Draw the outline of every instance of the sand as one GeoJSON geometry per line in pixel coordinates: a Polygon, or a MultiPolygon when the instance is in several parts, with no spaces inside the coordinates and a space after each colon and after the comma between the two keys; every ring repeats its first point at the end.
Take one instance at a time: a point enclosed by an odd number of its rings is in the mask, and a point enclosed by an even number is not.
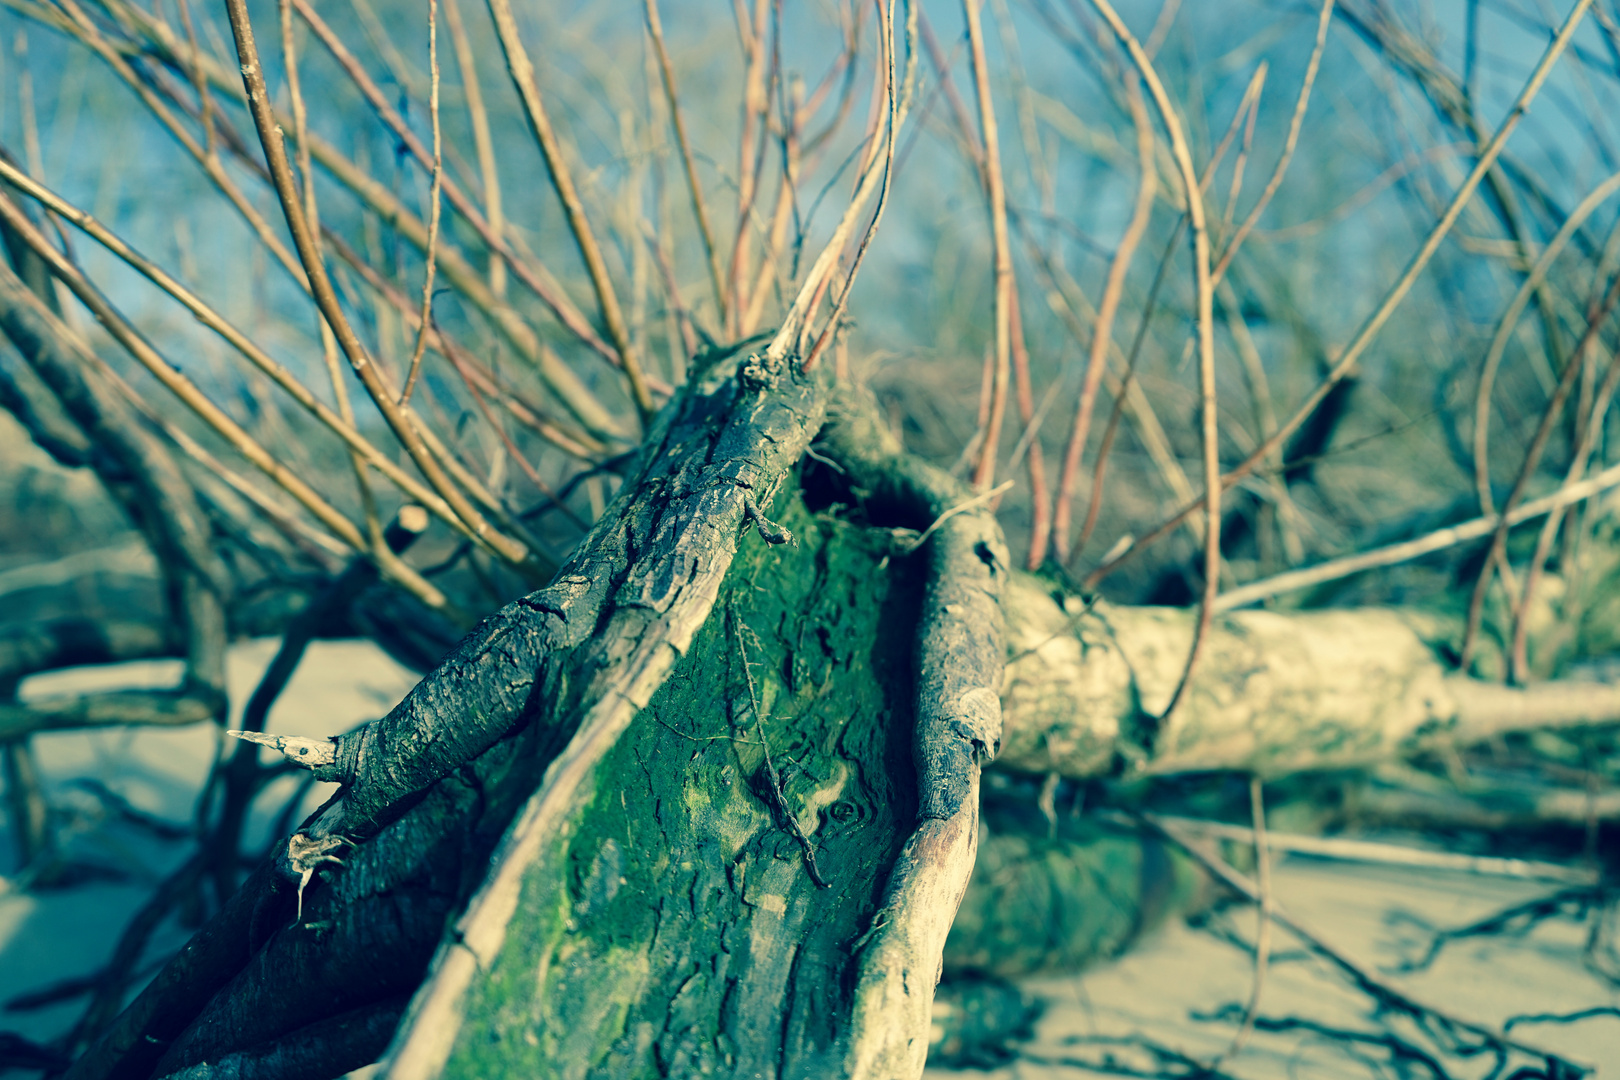
{"type": "MultiPolygon", "coordinates": [[[[1518,1014],[1567,1012],[1601,1006],[1620,1007],[1620,993],[1582,967],[1585,927],[1554,919],[1526,934],[1452,944],[1429,971],[1401,976],[1387,970],[1420,953],[1427,939],[1420,925],[1455,926],[1553,890],[1548,884],[1426,870],[1371,867],[1292,857],[1276,865],[1275,895],[1292,914],[1403,991],[1461,1016],[1494,1024],[1518,1014]]],[[[177,825],[186,823],[217,746],[213,729],[202,725],[176,730],[109,730],[41,735],[34,743],[53,801],[69,811],[60,836],[75,860],[110,872],[68,887],[23,893],[0,883],[0,1002],[97,970],[153,883],[185,856],[188,841],[162,839],[107,814],[74,781],[96,779],[144,812],[177,825]]],[[[1095,1060],[1108,1048],[1084,1041],[1101,1036],[1142,1036],[1203,1061],[1215,1057],[1231,1041],[1234,1023],[1196,1018],[1248,999],[1252,974],[1247,953],[1210,932],[1175,922],[1120,959],[1079,974],[1029,979],[1023,987],[1048,1005],[1021,1059],[993,1071],[929,1069],[932,1080],[971,1077],[1030,1080],[1115,1075],[1051,1063],[1078,1055],[1095,1060]]],[[[271,713],[269,731],[318,736],[343,730],[387,711],[416,679],[366,642],[318,642],[271,713]]],[[[1262,1017],[1304,1017],[1334,1026],[1376,1032],[1367,1000],[1279,931],[1259,1011],[1262,1017]]],[[[1306,1032],[1257,1032],[1224,1071],[1247,1080],[1331,1080],[1402,1075],[1360,1060],[1340,1044],[1306,1032]]],[[[1599,1077],[1620,1077],[1620,1018],[1610,1014],[1568,1025],[1525,1023],[1514,1034],[1599,1069],[1599,1077]]],[[[53,673],[24,682],[23,698],[96,688],[171,685],[179,676],[178,662],[151,662],[53,673]]],[[[83,1006],[81,997],[38,1010],[0,1012],[0,1027],[42,1042],[65,1032],[83,1006]]],[[[232,700],[243,702],[275,650],[274,640],[257,640],[232,648],[229,673],[232,700]]],[[[273,784],[257,802],[249,837],[250,851],[267,842],[268,825],[296,788],[290,776],[273,784]]],[[[179,946],[191,931],[171,918],[151,941],[149,965],[179,946]]],[[[1234,908],[1223,924],[1248,941],[1253,935],[1253,911],[1234,908]]],[[[1485,1076],[1489,1066],[1447,1061],[1452,1077],[1485,1076]]],[[[302,814],[327,797],[323,784],[304,796],[302,814]]]]}

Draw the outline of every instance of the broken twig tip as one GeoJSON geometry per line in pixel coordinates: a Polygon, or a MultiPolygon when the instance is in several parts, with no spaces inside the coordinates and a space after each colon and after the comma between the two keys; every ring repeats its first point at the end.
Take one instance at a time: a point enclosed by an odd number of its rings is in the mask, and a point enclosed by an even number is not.
{"type": "Polygon", "coordinates": [[[789,529],[770,520],[762,513],[751,491],[744,490],[744,507],[745,521],[754,525],[761,538],[770,544],[777,545],[788,543],[796,543],[794,535],[789,529]]]}
{"type": "Polygon", "coordinates": [[[276,735],[244,730],[227,730],[226,735],[249,742],[270,747],[279,751],[291,762],[302,767],[313,768],[333,764],[336,760],[337,745],[330,739],[312,739],[303,737],[276,735]]]}

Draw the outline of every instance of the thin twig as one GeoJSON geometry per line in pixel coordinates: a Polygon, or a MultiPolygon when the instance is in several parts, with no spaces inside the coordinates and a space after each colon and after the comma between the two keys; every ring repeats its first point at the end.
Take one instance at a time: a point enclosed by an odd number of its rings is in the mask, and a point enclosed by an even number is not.
{"type": "Polygon", "coordinates": [[[1496,376],[1508,343],[1531,297],[1545,280],[1552,266],[1579,228],[1620,186],[1620,172],[1616,172],[1597,185],[1575,208],[1546,246],[1498,321],[1482,365],[1475,400],[1473,444],[1475,483],[1482,513],[1491,514],[1495,508],[1489,468],[1489,432],[1491,413],[1490,404],[1496,376]]]}
{"type": "MultiPolygon", "coordinates": [[[[291,0],[279,0],[278,4],[284,69],[298,153],[298,170],[303,182],[304,212],[320,249],[319,209],[309,146],[307,115],[299,71],[299,59],[294,39],[291,0]]],[[[314,317],[328,379],[342,420],[351,428],[357,427],[347,383],[344,379],[335,335],[318,309],[314,317]]],[[[348,456],[360,500],[366,532],[380,565],[392,562],[384,540],[381,520],[362,456],[351,448],[348,456]]],[[[199,79],[203,79],[200,65],[192,65],[199,79]]]]}
{"type": "Polygon", "coordinates": [[[595,291],[602,319],[620,356],[633,398],[645,421],[650,419],[654,406],[604,259],[590,225],[560,143],[546,111],[529,54],[523,44],[509,0],[487,0],[506,60],[509,74],[525,110],[525,116],[547,164],[548,172],[595,291]]]}
{"type": "Polygon", "coordinates": [[[441,215],[441,194],[443,183],[442,138],[440,115],[440,72],[437,35],[437,0],[428,0],[428,20],[430,95],[429,107],[432,136],[432,160],[429,199],[429,223],[419,327],[400,400],[401,407],[407,406],[417,381],[432,321],[433,293],[441,215]]]}
{"type": "Polygon", "coordinates": [[[1073,567],[1092,534],[1101,510],[1104,480],[1111,450],[1132,388],[1140,356],[1172,257],[1185,225],[1186,218],[1183,214],[1161,256],[1140,315],[1118,394],[1115,398],[1098,452],[1088,495],[1087,513],[1079,535],[1065,557],[1065,565],[1073,567]]]}
{"type": "MultiPolygon", "coordinates": [[[[1231,487],[1270,457],[1313,413],[1324,398],[1351,371],[1398,306],[1403,301],[1478,188],[1574,35],[1593,0],[1579,0],[1529,77],[1513,105],[1444,212],[1375,310],[1369,315],[1323,381],[1305,398],[1298,410],[1240,464],[1220,478],[1221,485],[1231,487]]],[[[1090,573],[1082,584],[1089,589],[1137,555],[1145,548],[1165,536],[1205,502],[1203,498],[1191,502],[1090,573]]]]}
{"type": "Polygon", "coordinates": [[[814,847],[800,825],[798,820],[787,805],[779,774],[773,762],[764,728],[764,716],[757,696],[744,638],[752,635],[752,630],[733,615],[733,621],[738,631],[737,642],[749,693],[750,702],[763,752],[763,761],[766,773],[767,787],[776,815],[801,848],[807,872],[817,888],[830,888],[830,884],[821,876],[815,860],[814,847]]]}
{"type": "Polygon", "coordinates": [[[1562,509],[1620,485],[1620,465],[1615,465],[1576,484],[1568,485],[1544,497],[1518,506],[1505,516],[1493,514],[1435,531],[1418,538],[1359,553],[1253,582],[1225,592],[1217,600],[1216,611],[1225,611],[1243,607],[1269,597],[1311,587],[1371,569],[1402,563],[1467,542],[1490,536],[1505,522],[1510,527],[1562,509]]]}
{"type": "MultiPolygon", "coordinates": [[[[1528,652],[1529,612],[1534,591],[1540,579],[1562,520],[1567,516],[1566,507],[1548,515],[1538,536],[1537,543],[1526,571],[1522,591],[1513,608],[1509,671],[1514,682],[1523,686],[1529,679],[1528,652]]],[[[1563,487],[1571,485],[1585,471],[1620,378],[1620,355],[1612,357],[1591,407],[1583,418],[1583,429],[1575,453],[1565,472],[1563,487]]]]}
{"type": "MultiPolygon", "coordinates": [[[[192,134],[146,83],[73,0],[58,0],[62,9],[69,14],[71,20],[61,27],[66,32],[73,33],[108,64],[121,79],[132,89],[155,118],[171,133],[202,167],[207,176],[249,226],[255,236],[300,286],[304,287],[304,275],[298,260],[225,170],[219,156],[197,142],[192,134]]],[[[215,117],[216,123],[222,122],[223,117],[215,117]]]]}
{"type": "Polygon", "coordinates": [[[1312,89],[1318,73],[1334,6],[1334,0],[1323,0],[1319,16],[1315,43],[1297,99],[1282,153],[1266,186],[1256,203],[1225,247],[1212,272],[1212,278],[1217,281],[1221,280],[1244,241],[1280,187],[1296,148],[1312,89]]]}
{"type": "MultiPolygon", "coordinates": [[[[1291,915],[1283,906],[1273,901],[1272,920],[1295,936],[1310,950],[1328,961],[1362,991],[1374,999],[1381,1007],[1403,1013],[1420,1022],[1431,1020],[1450,1032],[1464,1032],[1493,1046],[1527,1053],[1546,1060],[1564,1061],[1561,1057],[1536,1046],[1522,1042],[1486,1025],[1463,1019],[1421,1002],[1377,979],[1291,915]]],[[[1188,836],[1166,819],[1145,813],[1135,818],[1190,856],[1218,879],[1252,902],[1260,902],[1262,897],[1260,888],[1247,877],[1234,869],[1206,844],[1188,836]]]]}
{"type": "MultiPolygon", "coordinates": [[[[484,191],[484,207],[490,232],[498,237],[504,234],[505,226],[498,163],[474,53],[459,12],[459,0],[445,0],[444,15],[455,53],[484,191]]],[[[490,291],[498,298],[505,297],[507,262],[497,253],[492,252],[488,266],[490,291]]]]}
{"type": "Polygon", "coordinates": [[[25,213],[5,194],[0,192],[0,217],[50,266],[51,270],[91,311],[119,344],[235,449],[294,497],[332,532],[355,549],[362,550],[367,546],[356,527],[299,477],[267,451],[172,364],[159,355],[80,272],[39,234],[25,213]]]}
{"type": "Polygon", "coordinates": [[[1181,123],[1152,62],[1108,0],[1091,0],[1127,51],[1150,92],[1168,134],[1183,185],[1188,221],[1192,235],[1196,294],[1195,313],[1199,366],[1202,447],[1205,478],[1203,588],[1197,623],[1185,668],[1162,718],[1167,722],[1175,713],[1191,681],[1208,631],[1219,586],[1221,503],[1222,498],[1213,324],[1213,286],[1208,235],[1201,186],[1181,123]]]}
{"type": "MultiPolygon", "coordinates": [[[[499,256],[526,287],[533,291],[574,335],[616,366],[623,367],[623,357],[599,338],[577,307],[540,264],[521,258],[451,178],[444,178],[443,193],[451,205],[478,234],[491,253],[499,256]]],[[[429,149],[387,100],[360,63],[306,0],[292,0],[297,10],[380,118],[424,169],[432,168],[429,149]]],[[[318,159],[411,239],[420,250],[426,251],[427,227],[415,214],[408,214],[393,194],[318,138],[312,138],[312,149],[318,159]]],[[[511,332],[511,322],[522,318],[499,302],[493,290],[483,294],[473,287],[476,276],[467,272],[456,282],[458,288],[495,317],[504,330],[511,332]]],[[[558,392],[582,421],[601,407],[583,388],[570,388],[570,393],[558,392]]],[[[458,267],[448,259],[449,250],[441,250],[439,260],[448,277],[458,267]]],[[[533,335],[525,325],[519,334],[533,335]]]]}
{"type": "Polygon", "coordinates": [[[726,311],[725,294],[720,261],[696,169],[695,162],[680,110],[680,103],[672,64],[666,46],[657,0],[645,0],[646,19],[658,62],[664,92],[699,233],[703,245],[713,293],[720,322],[724,323],[726,311]]]}
{"type": "MultiPolygon", "coordinates": [[[[1539,466],[1543,453],[1584,362],[1586,352],[1597,339],[1602,327],[1620,299],[1620,273],[1617,273],[1602,299],[1589,314],[1589,323],[1568,360],[1528,447],[1513,486],[1504,504],[1504,514],[1510,514],[1520,501],[1539,466]]],[[[1505,559],[1507,526],[1504,517],[1494,530],[1488,556],[1475,582],[1470,601],[1458,663],[1461,669],[1467,669],[1477,641],[1483,617],[1486,593],[1498,561],[1505,559]]],[[[1610,364],[1620,363],[1619,355],[1610,364]]]]}
{"type": "MultiPolygon", "coordinates": [[[[1070,524],[1075,489],[1112,338],[1113,323],[1121,301],[1132,258],[1148,226],[1157,192],[1157,168],[1154,160],[1155,138],[1135,74],[1127,75],[1125,90],[1137,139],[1139,177],[1134,211],[1111,261],[1093,329],[1087,369],[1063,461],[1053,514],[1052,544],[1059,559],[1070,561],[1070,524]]],[[[1090,498],[1092,508],[1098,504],[1098,493],[1094,483],[1090,498]]],[[[1164,264],[1148,304],[1156,295],[1164,264]]],[[[1088,508],[1088,522],[1095,514],[1088,508]]],[[[1098,464],[1099,473],[1104,465],[1100,457],[1098,464]]]]}
{"type": "Polygon", "coordinates": [[[1271,860],[1266,835],[1265,811],[1262,780],[1257,776],[1251,776],[1249,787],[1251,809],[1253,842],[1256,859],[1256,877],[1260,898],[1256,908],[1257,927],[1253,966],[1254,974],[1250,997],[1245,1005],[1240,1026],[1228,1048],[1213,1060],[1210,1066],[1212,1072],[1239,1054],[1253,1032],[1271,954],[1271,931],[1274,901],[1271,877],[1271,860]]]}
{"type": "Polygon", "coordinates": [[[250,338],[166,272],[130,246],[87,213],[32,180],[0,157],[0,177],[51,209],[91,237],[175,299],[203,324],[222,338],[343,441],[350,450],[359,454],[410,498],[426,506],[447,523],[472,536],[471,531],[439,497],[358,432],[351,422],[336,414],[250,338]]]}
{"type": "Polygon", "coordinates": [[[1010,478],[994,488],[977,493],[940,513],[923,532],[903,546],[906,553],[918,550],[938,528],[951,518],[959,514],[991,502],[1013,486],[1016,482],[1010,478]]]}
{"type": "MultiPolygon", "coordinates": [[[[1561,881],[1589,885],[1596,883],[1597,875],[1593,870],[1559,864],[1503,857],[1469,855],[1338,836],[1279,833],[1268,829],[1263,841],[1268,850],[1331,860],[1430,869],[1525,880],[1561,881]]],[[[1253,828],[1198,819],[1160,815],[1162,821],[1188,831],[1241,844],[1253,845],[1257,838],[1253,828]]]]}
{"type": "MultiPolygon", "coordinates": [[[[867,203],[880,187],[886,190],[891,172],[889,164],[892,160],[892,133],[887,141],[891,144],[891,152],[885,154],[885,168],[870,167],[866,169],[830,238],[810,266],[792,303],[784,315],[781,325],[764,350],[765,355],[775,360],[783,359],[800,346],[809,329],[810,323],[825,294],[833,275],[867,203]]],[[[897,128],[904,117],[905,107],[891,106],[893,126],[897,128]]],[[[886,5],[891,18],[884,20],[892,26],[892,0],[886,5]]],[[[873,230],[869,228],[865,237],[869,241],[873,230]]]]}
{"type": "Polygon", "coordinates": [[[268,91],[244,0],[227,0],[227,9],[241,62],[242,76],[250,108],[271,173],[273,183],[315,299],[351,365],[397,438],[435,491],[468,526],[479,540],[513,565],[520,564],[529,556],[527,547],[494,529],[445,475],[420,439],[405,409],[397,405],[342,310],[302,210],[286,154],[283,134],[270,109],[268,91]]]}
{"type": "MultiPolygon", "coordinates": [[[[897,82],[893,33],[893,0],[879,0],[879,27],[882,40],[880,62],[884,75],[883,79],[885,111],[881,181],[877,204],[858,245],[848,274],[821,335],[801,366],[806,371],[813,370],[821,354],[839,330],[855,283],[870,244],[883,217],[892,186],[895,145],[899,126],[905,109],[897,82]]],[[[868,167],[868,172],[877,167],[873,162],[868,167]]]]}
{"type": "Polygon", "coordinates": [[[750,224],[764,150],[768,140],[767,126],[769,102],[765,76],[764,49],[767,31],[765,26],[768,0],[755,0],[755,9],[751,18],[743,0],[732,0],[740,34],[743,40],[745,59],[738,154],[736,225],[726,280],[726,296],[722,314],[722,324],[733,338],[740,333],[739,318],[746,299],[741,294],[744,280],[748,275],[750,224]]]}
{"type": "Polygon", "coordinates": [[[1038,440],[1028,351],[1020,299],[1015,280],[1011,291],[1010,342],[1018,405],[1024,433],[1020,441],[1026,447],[1028,472],[1030,484],[1031,532],[1026,568],[1032,571],[1039,569],[1045,559],[1050,541],[1051,508],[1045,474],[1043,448],[1038,440]]]}

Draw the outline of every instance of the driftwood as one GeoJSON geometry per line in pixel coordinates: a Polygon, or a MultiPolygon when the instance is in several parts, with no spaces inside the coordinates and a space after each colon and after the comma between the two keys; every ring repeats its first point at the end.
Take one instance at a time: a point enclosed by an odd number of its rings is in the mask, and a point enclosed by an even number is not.
{"type": "Polygon", "coordinates": [[[1120,606],[1063,596],[1035,577],[1016,575],[1006,604],[1010,655],[1003,692],[1005,731],[1000,763],[1034,772],[1080,777],[1119,773],[1154,775],[1228,769],[1266,776],[1364,766],[1399,758],[1445,742],[1466,746],[1509,731],[1620,721],[1620,688],[1597,682],[1555,682],[1514,689],[1451,674],[1440,653],[1453,628],[1440,617],[1390,608],[1283,613],[1247,611],[1219,615],[1206,644],[1202,672],[1167,725],[1161,722],[1191,642],[1194,617],[1183,609],[1120,606]]]}
{"type": "Polygon", "coordinates": [[[1224,767],[1266,774],[1361,765],[1515,727],[1613,717],[1607,689],[1494,690],[1447,676],[1433,646],[1445,627],[1399,612],[1235,613],[1217,619],[1200,676],[1169,726],[1156,724],[1191,636],[1188,612],[1089,605],[1012,570],[984,501],[894,448],[868,407],[764,357],[718,357],[661,416],[622,495],[552,585],[491,615],[385,719],[329,742],[288,741],[287,756],[344,785],[71,1067],[69,1078],[234,1075],[316,1024],[335,1061],[375,1053],[376,1024],[336,1024],[337,1016],[382,1016],[412,996],[384,1062],[390,1077],[485,1075],[505,1071],[608,1076],[642,1067],[733,1075],[916,1076],[927,1052],[933,987],[944,967],[1013,973],[1059,958],[1075,964],[1120,950],[1156,920],[1209,896],[1184,859],[1131,830],[981,831],[978,767],[1000,747],[1002,767],[1080,777],[1149,775],[1224,767]],[[1135,910],[1103,911],[1086,890],[1099,873],[1143,895],[1135,910]],[[1057,906],[1043,916],[1012,901],[1043,888],[1057,906]],[[1031,956],[1030,927],[1063,929],[1031,956]],[[985,877],[967,882],[983,835],[985,877]]]}

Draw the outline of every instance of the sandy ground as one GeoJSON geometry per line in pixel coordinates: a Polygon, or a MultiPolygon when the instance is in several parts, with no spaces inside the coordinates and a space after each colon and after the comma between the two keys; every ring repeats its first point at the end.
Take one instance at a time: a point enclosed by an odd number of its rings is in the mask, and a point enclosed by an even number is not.
{"type": "MultiPolygon", "coordinates": [[[[1587,930],[1569,921],[1545,921],[1527,935],[1466,940],[1450,944],[1428,971],[1399,975],[1398,966],[1423,954],[1430,938],[1422,926],[1455,927],[1552,891],[1555,886],[1451,873],[1361,866],[1291,858],[1277,866],[1274,895],[1285,910],[1367,970],[1409,996],[1460,1018],[1497,1025],[1522,1014],[1562,1013],[1620,1004],[1620,992],[1586,970],[1580,960],[1587,930]]],[[[1145,1065],[1152,1059],[1106,1040],[1137,1035],[1207,1063],[1228,1048],[1237,1026],[1233,1019],[1198,1019],[1248,1001],[1253,980],[1250,955],[1212,933],[1176,923],[1119,960],[1075,976],[1031,979],[1023,987],[1048,1003],[1034,1040],[1023,1047],[1026,1058],[994,1071],[929,1069],[929,1080],[1055,1080],[1120,1074],[1054,1063],[1068,1059],[1096,1061],[1113,1052],[1121,1065],[1145,1065]]],[[[1291,936],[1278,931],[1257,1014],[1264,1018],[1303,1017],[1337,1028],[1376,1032],[1369,1001],[1319,959],[1305,955],[1291,936]]],[[[1404,1073],[1373,1066],[1387,1056],[1365,1051],[1359,1059],[1342,1043],[1300,1030],[1281,1033],[1258,1031],[1223,1071],[1246,1080],[1346,1080],[1392,1076],[1433,1077],[1421,1064],[1404,1073]]],[[[1567,1025],[1520,1022],[1512,1031],[1519,1039],[1597,1069],[1599,1077],[1620,1077],[1620,1016],[1606,1015],[1567,1025]]],[[[1224,923],[1245,941],[1253,941],[1254,910],[1234,909],[1224,923]]],[[[1449,1058],[1446,1077],[1488,1076],[1490,1062],[1471,1064],[1449,1058]]]]}
{"type": "MultiPolygon", "coordinates": [[[[69,887],[21,893],[5,887],[0,893],[0,1003],[70,978],[91,974],[105,963],[127,921],[157,882],[186,856],[186,842],[167,841],[112,818],[73,781],[86,778],[100,781],[139,810],[182,826],[191,819],[198,791],[216,752],[217,738],[211,724],[179,729],[111,729],[42,735],[33,742],[52,800],[69,811],[60,836],[76,860],[117,871],[125,880],[93,880],[69,887]]],[[[418,679],[367,642],[317,642],[270,713],[268,731],[321,737],[379,716],[400,699],[418,679]]],[[[76,691],[176,684],[181,673],[180,662],[158,661],[56,672],[26,680],[19,692],[25,700],[76,691]]],[[[19,1012],[0,1007],[0,1031],[13,1030],[40,1042],[67,1030],[84,1006],[81,998],[42,1009],[19,1012]]],[[[233,647],[228,664],[229,695],[239,710],[273,656],[278,642],[267,638],[233,647]]],[[[246,839],[250,852],[266,844],[269,825],[298,788],[296,779],[284,776],[270,785],[256,802],[246,839]]],[[[147,951],[153,959],[174,951],[192,932],[171,919],[158,932],[147,951]]],[[[302,815],[323,802],[335,785],[316,785],[303,799],[302,815]]],[[[9,872],[14,849],[9,836],[0,839],[0,857],[9,872]]]]}
{"type": "MultiPolygon", "coordinates": [[[[1292,858],[1277,864],[1276,897],[1292,914],[1368,968],[1413,996],[1465,1018],[1496,1024],[1516,1015],[1620,1006],[1620,993],[1582,967],[1585,928],[1567,921],[1547,921],[1527,935],[1462,941],[1449,947],[1430,970],[1409,976],[1391,973],[1403,961],[1421,953],[1427,938],[1422,926],[1455,926],[1553,890],[1548,884],[1429,871],[1360,866],[1292,858]]],[[[217,746],[212,730],[199,726],[180,730],[111,730],[41,736],[34,743],[54,801],[68,809],[61,836],[78,860],[117,872],[64,888],[24,893],[0,882],[0,1002],[97,970],[149,889],[185,853],[185,845],[115,819],[73,782],[96,779],[140,810],[169,822],[186,823],[217,746]]],[[[1140,1037],[1207,1062],[1229,1045],[1236,1024],[1229,1019],[1200,1019],[1249,997],[1252,974],[1247,954],[1216,934],[1177,923],[1119,960],[1078,975],[1029,979],[1024,989],[1046,1002],[1046,1011],[1021,1059],[993,1072],[929,1070],[931,1079],[1037,1080],[1114,1075],[1059,1063],[1114,1054],[1120,1070],[1150,1064],[1141,1054],[1108,1039],[1140,1037]]],[[[270,731],[323,736],[382,714],[407,691],[416,679],[366,642],[317,642],[270,716],[270,731]]],[[[1264,1018],[1303,1017],[1336,1027],[1376,1032],[1367,1000],[1279,931],[1259,1010],[1264,1018]]],[[[1433,1077],[1420,1063],[1403,1074],[1310,1031],[1258,1032],[1223,1070],[1244,1080],[1330,1080],[1407,1075],[1433,1077]]],[[[1603,1015],[1572,1024],[1520,1023],[1513,1034],[1620,1079],[1620,1016],[1603,1015]]],[[[164,662],[54,673],[24,683],[24,698],[85,689],[174,683],[179,664],[164,662]]],[[[0,1028],[45,1041],[65,1031],[83,1006],[80,998],[41,1009],[0,1012],[0,1028]]],[[[229,673],[233,701],[244,701],[276,646],[265,639],[233,648],[229,673]]],[[[295,794],[294,780],[285,777],[259,799],[250,845],[262,845],[274,814],[295,794]]],[[[149,964],[178,946],[191,932],[171,919],[151,943],[149,964]]],[[[1225,927],[1252,940],[1253,912],[1239,909],[1225,917],[1225,927]]],[[[1485,1076],[1490,1067],[1451,1061],[1450,1077],[1485,1076]]],[[[303,798],[307,810],[326,796],[316,789],[303,798]]]]}

